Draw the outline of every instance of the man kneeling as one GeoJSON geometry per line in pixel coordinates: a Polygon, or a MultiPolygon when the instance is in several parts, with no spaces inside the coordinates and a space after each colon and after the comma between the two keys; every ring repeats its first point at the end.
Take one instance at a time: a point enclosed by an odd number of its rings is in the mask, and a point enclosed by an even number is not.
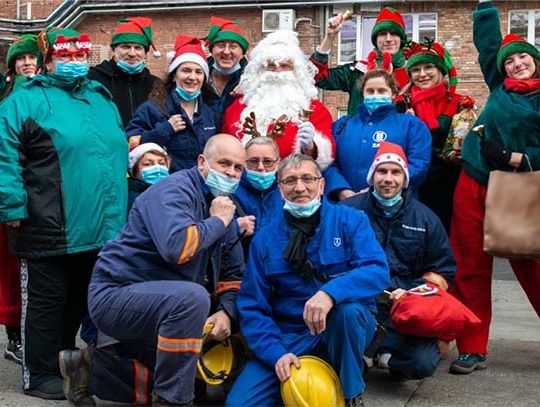
{"type": "Polygon", "coordinates": [[[324,180],[315,161],[307,155],[291,155],[284,159],[278,167],[278,184],[285,202],[283,210],[276,212],[273,220],[257,233],[250,248],[250,254],[237,303],[240,315],[241,329],[254,356],[234,384],[226,402],[227,406],[265,406],[281,404],[279,383],[289,379],[292,365],[300,366],[298,356],[309,354],[322,357],[330,363],[341,380],[344,396],[350,405],[361,405],[361,398],[365,385],[362,377],[364,352],[374,336],[376,322],[372,313],[375,309],[375,298],[390,283],[384,254],[373,233],[366,216],[359,211],[343,206],[337,206],[321,199],[324,188],[324,180]]]}

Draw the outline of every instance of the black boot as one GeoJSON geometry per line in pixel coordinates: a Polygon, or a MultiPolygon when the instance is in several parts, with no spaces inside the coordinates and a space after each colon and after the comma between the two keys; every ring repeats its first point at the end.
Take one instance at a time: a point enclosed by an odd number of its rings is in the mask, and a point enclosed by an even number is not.
{"type": "Polygon", "coordinates": [[[7,359],[19,364],[22,364],[23,351],[22,346],[21,339],[20,326],[18,327],[6,327],[6,331],[8,339],[8,344],[4,354],[5,359],[7,359]]]}

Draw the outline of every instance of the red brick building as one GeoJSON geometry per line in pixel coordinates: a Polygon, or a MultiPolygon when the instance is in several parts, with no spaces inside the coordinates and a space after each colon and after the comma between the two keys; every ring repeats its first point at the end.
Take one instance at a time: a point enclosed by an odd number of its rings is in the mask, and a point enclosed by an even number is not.
{"type": "MultiPolygon", "coordinates": [[[[404,15],[408,34],[414,40],[422,40],[425,36],[433,37],[450,49],[459,73],[458,92],[473,96],[481,107],[487,94],[477,62],[477,54],[472,41],[471,15],[477,3],[470,1],[424,1],[416,0],[379,2],[375,1],[317,0],[306,1],[290,0],[216,0],[207,1],[191,0],[146,1],[128,0],[105,1],[95,0],[3,0],[3,6],[0,10],[0,69],[4,66],[5,54],[10,42],[17,34],[24,32],[35,32],[50,26],[71,26],[90,35],[93,43],[92,64],[109,57],[109,39],[116,22],[120,17],[142,15],[153,18],[153,27],[156,44],[164,56],[171,48],[177,33],[184,33],[200,37],[206,35],[210,15],[216,15],[233,20],[242,27],[251,43],[257,43],[270,30],[280,27],[296,30],[306,53],[310,53],[322,38],[326,19],[334,13],[348,9],[354,10],[354,17],[347,25],[333,51],[332,64],[344,63],[366,54],[371,48],[369,33],[375,18],[382,6],[392,5],[404,15]]],[[[510,30],[526,37],[532,43],[540,45],[540,1],[496,1],[501,14],[503,35],[510,30]]],[[[347,96],[340,92],[322,92],[321,97],[336,117],[345,109],[347,96]]],[[[159,75],[165,72],[166,58],[155,59],[149,56],[149,66],[153,73],[159,75]]]]}

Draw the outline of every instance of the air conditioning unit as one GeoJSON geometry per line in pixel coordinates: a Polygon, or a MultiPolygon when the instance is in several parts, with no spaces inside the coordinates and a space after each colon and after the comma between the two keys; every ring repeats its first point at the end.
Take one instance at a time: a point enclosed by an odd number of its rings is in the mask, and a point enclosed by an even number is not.
{"type": "Polygon", "coordinates": [[[294,30],[294,26],[295,14],[293,9],[277,9],[273,10],[262,10],[262,32],[271,32],[279,30],[294,30]]]}

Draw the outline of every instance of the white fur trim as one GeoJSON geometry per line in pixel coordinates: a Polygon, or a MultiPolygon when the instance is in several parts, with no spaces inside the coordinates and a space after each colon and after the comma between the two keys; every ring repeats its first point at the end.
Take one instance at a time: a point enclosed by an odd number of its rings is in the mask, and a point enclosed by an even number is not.
{"type": "Polygon", "coordinates": [[[158,144],[149,142],[150,143],[145,143],[141,144],[132,150],[129,154],[128,170],[131,175],[132,174],[133,168],[136,162],[146,153],[150,151],[158,151],[164,154],[167,154],[165,150],[158,144]]]}
{"type": "MultiPolygon", "coordinates": [[[[327,168],[333,163],[334,159],[332,153],[332,145],[330,141],[321,133],[315,130],[313,141],[317,148],[317,157],[315,160],[319,166],[322,172],[327,168]]],[[[293,151],[296,155],[302,153],[298,138],[297,138],[294,145],[293,151]]]]}
{"type": "Polygon", "coordinates": [[[179,55],[179,56],[172,60],[168,68],[167,72],[170,73],[174,71],[179,65],[185,62],[193,62],[201,66],[205,74],[207,81],[209,77],[209,68],[206,59],[199,55],[195,53],[191,53],[187,52],[189,53],[184,53],[179,55]]]}

